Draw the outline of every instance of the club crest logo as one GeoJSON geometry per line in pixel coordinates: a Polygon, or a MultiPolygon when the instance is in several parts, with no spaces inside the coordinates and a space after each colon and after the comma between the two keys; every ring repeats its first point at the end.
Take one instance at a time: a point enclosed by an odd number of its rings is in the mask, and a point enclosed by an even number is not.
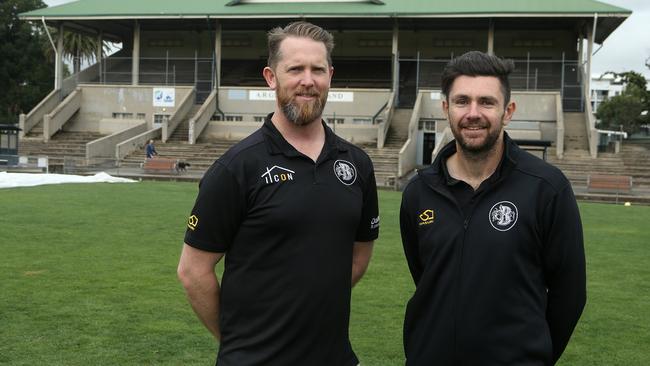
{"type": "Polygon", "coordinates": [[[353,164],[347,161],[343,160],[336,160],[333,166],[335,175],[343,184],[348,185],[353,184],[356,180],[357,174],[356,169],[353,164]]]}
{"type": "Polygon", "coordinates": [[[497,230],[502,232],[510,230],[516,223],[518,218],[518,211],[516,206],[512,202],[506,201],[501,201],[494,205],[491,209],[489,213],[489,220],[493,228],[497,230]]]}

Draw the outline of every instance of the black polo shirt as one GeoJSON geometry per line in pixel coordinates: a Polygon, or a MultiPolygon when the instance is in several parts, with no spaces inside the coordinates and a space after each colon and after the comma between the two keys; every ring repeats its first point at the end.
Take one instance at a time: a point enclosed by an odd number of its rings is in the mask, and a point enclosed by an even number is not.
{"type": "Polygon", "coordinates": [[[379,222],[376,186],[371,160],[361,149],[339,138],[323,123],[326,134],[324,147],[316,162],[299,152],[285,140],[272,123],[269,114],[262,128],[237,144],[213,164],[202,179],[198,196],[190,218],[184,242],[196,248],[213,252],[225,252],[225,269],[221,284],[220,323],[222,337],[217,362],[220,366],[274,365],[347,366],[359,363],[349,343],[348,331],[351,285],[352,249],[355,241],[371,241],[377,239],[379,222]]]}

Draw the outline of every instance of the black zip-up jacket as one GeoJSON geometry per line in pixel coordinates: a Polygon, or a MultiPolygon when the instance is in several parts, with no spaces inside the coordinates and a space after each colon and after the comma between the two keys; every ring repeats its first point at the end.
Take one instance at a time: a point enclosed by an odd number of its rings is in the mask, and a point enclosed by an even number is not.
{"type": "Polygon", "coordinates": [[[504,134],[505,147],[497,179],[472,201],[465,214],[448,188],[442,165],[456,150],[454,140],[444,148],[432,165],[418,172],[404,190],[400,215],[400,225],[405,254],[417,289],[407,305],[404,326],[404,346],[408,365],[482,365],[553,365],[563,352],[583,309],[586,299],[585,263],[582,228],[577,204],[569,182],[557,168],[522,150],[504,134]]]}

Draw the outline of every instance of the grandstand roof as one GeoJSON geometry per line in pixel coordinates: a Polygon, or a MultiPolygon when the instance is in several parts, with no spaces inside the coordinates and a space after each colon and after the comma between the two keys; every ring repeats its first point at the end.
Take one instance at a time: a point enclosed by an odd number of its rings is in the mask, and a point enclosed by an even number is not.
{"type": "Polygon", "coordinates": [[[593,0],[506,0],[494,1],[472,0],[461,1],[439,0],[266,0],[159,0],[155,2],[126,0],[80,0],[60,5],[36,10],[20,14],[21,19],[32,20],[63,21],[113,19],[173,19],[204,18],[208,15],[212,18],[338,18],[342,17],[367,18],[459,18],[490,17],[497,18],[532,17],[536,18],[551,17],[591,18],[598,13],[599,27],[603,25],[605,29],[600,29],[596,38],[605,38],[632,13],[628,10],[593,0]]]}

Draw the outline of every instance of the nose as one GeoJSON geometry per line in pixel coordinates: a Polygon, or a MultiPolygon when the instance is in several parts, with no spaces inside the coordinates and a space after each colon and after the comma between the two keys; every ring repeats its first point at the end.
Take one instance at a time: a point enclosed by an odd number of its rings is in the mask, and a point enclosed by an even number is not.
{"type": "Polygon", "coordinates": [[[473,101],[474,102],[471,102],[469,106],[469,110],[467,114],[467,118],[470,119],[475,119],[480,118],[479,107],[477,102],[473,101]]]}
{"type": "Polygon", "coordinates": [[[302,78],[301,79],[301,85],[308,88],[313,86],[314,84],[313,74],[311,70],[307,69],[304,73],[302,78]]]}

